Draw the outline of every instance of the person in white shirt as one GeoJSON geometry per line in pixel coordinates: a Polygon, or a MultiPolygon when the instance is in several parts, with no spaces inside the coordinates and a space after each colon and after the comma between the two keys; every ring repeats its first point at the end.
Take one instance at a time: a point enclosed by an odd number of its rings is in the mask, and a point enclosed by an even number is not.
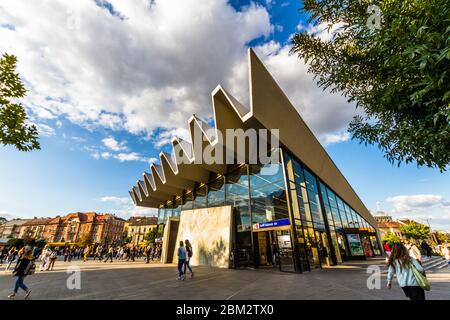
{"type": "Polygon", "coordinates": [[[420,251],[416,245],[408,240],[405,240],[405,247],[407,248],[409,255],[420,263],[422,262],[422,256],[420,251]]]}

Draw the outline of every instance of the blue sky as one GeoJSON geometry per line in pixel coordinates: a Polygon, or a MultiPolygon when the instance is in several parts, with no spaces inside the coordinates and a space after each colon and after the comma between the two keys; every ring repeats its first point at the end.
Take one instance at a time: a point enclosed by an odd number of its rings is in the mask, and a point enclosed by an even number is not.
{"type": "Polygon", "coordinates": [[[124,217],[140,214],[154,214],[152,210],[133,207],[127,192],[144,171],[148,171],[148,162],[157,158],[161,149],[168,150],[167,143],[173,135],[185,136],[187,132],[187,119],[194,113],[207,120],[211,118],[210,92],[219,82],[245,104],[247,102],[246,47],[253,47],[369,209],[376,211],[378,207],[396,217],[428,218],[433,228],[450,230],[450,175],[434,169],[418,168],[413,164],[397,166],[387,162],[376,147],[361,145],[349,139],[346,129],[347,124],[358,111],[341,97],[324,92],[316,86],[303,63],[289,53],[289,37],[301,27],[309,28],[298,10],[300,3],[296,1],[201,1],[175,0],[136,2],[119,0],[103,1],[84,0],[71,5],[62,0],[53,0],[42,4],[21,0],[5,0],[0,7],[0,51],[16,54],[19,59],[18,69],[30,93],[24,101],[33,123],[40,127],[42,150],[29,153],[21,153],[10,147],[0,147],[0,216],[15,217],[51,216],[76,211],[114,212],[124,217]]]}

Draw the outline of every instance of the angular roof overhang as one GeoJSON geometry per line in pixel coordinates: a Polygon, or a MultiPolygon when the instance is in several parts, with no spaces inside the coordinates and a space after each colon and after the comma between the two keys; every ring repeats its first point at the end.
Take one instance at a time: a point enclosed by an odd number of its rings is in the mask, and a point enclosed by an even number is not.
{"type": "Polygon", "coordinates": [[[217,138],[217,131],[225,132],[226,129],[243,129],[254,128],[279,129],[279,143],[299,159],[356,211],[360,213],[367,221],[376,226],[375,220],[309,128],[281,89],[256,55],[253,50],[249,48],[248,53],[249,95],[249,108],[245,107],[234,97],[219,85],[211,93],[215,127],[211,127],[205,122],[194,115],[188,120],[191,142],[177,137],[172,138],[173,153],[160,152],[160,164],[151,164],[149,173],[143,173],[143,177],[129,192],[135,205],[140,206],[157,208],[167,200],[172,200],[174,196],[181,195],[184,190],[192,190],[196,183],[207,183],[212,173],[224,174],[228,165],[196,163],[200,153],[206,148],[222,148],[226,155],[226,135],[221,142],[217,138]],[[193,147],[194,137],[199,132],[205,139],[200,149],[193,147]]]}

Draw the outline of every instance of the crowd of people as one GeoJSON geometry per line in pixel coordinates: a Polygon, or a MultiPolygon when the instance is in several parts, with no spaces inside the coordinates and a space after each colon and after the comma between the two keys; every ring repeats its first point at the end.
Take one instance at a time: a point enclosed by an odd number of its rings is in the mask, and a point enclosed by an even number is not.
{"type": "Polygon", "coordinates": [[[162,251],[162,243],[158,242],[145,247],[128,244],[117,246],[98,245],[82,247],[78,246],[66,246],[62,247],[45,245],[44,248],[34,247],[28,245],[17,248],[16,246],[6,247],[0,250],[0,265],[6,264],[4,272],[11,272],[13,276],[17,277],[13,293],[8,296],[12,300],[15,296],[21,287],[25,292],[25,298],[30,298],[31,290],[23,283],[27,275],[33,274],[36,267],[36,261],[40,262],[39,267],[39,271],[53,271],[58,257],[64,262],[69,263],[73,260],[82,260],[86,263],[89,259],[112,263],[113,260],[122,261],[130,261],[143,260],[147,263],[160,260],[162,251]]]}
{"type": "MultiPolygon", "coordinates": [[[[421,261],[423,254],[429,258],[434,255],[444,257],[450,265],[450,243],[446,242],[446,241],[440,244],[436,244],[430,245],[427,241],[423,241],[419,244],[414,243],[409,240],[403,240],[403,244],[406,246],[408,250],[412,252],[417,260],[421,261]]],[[[384,249],[388,257],[389,256],[392,248],[387,241],[384,245],[384,249]]]]}

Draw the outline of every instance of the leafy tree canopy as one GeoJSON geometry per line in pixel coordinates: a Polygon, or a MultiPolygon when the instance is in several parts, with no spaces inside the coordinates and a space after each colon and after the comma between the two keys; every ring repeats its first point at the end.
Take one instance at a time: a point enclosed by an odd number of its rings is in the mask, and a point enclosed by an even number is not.
{"type": "Polygon", "coordinates": [[[21,104],[17,103],[17,99],[25,97],[26,90],[16,70],[17,58],[13,55],[9,55],[5,53],[0,59],[0,143],[4,145],[12,145],[21,151],[30,151],[36,149],[40,149],[40,145],[38,139],[38,131],[36,126],[31,124],[27,123],[28,119],[25,110],[21,104]]]}
{"type": "Polygon", "coordinates": [[[93,241],[92,235],[89,233],[83,233],[80,238],[79,240],[79,244],[84,247],[92,245],[93,241]]]}
{"type": "Polygon", "coordinates": [[[398,236],[393,234],[392,232],[388,231],[382,240],[384,244],[385,243],[389,243],[387,244],[392,247],[393,244],[396,243],[402,243],[402,239],[398,236]]]}
{"type": "Polygon", "coordinates": [[[420,240],[424,240],[430,237],[430,229],[428,226],[415,222],[410,222],[410,223],[400,227],[400,230],[404,236],[410,239],[420,240]]]}
{"type": "Polygon", "coordinates": [[[148,232],[144,238],[144,240],[145,240],[149,243],[153,243],[155,241],[157,234],[157,230],[158,229],[154,228],[152,229],[148,232]]]}
{"type": "Polygon", "coordinates": [[[364,112],[354,118],[348,128],[353,137],[362,143],[377,145],[391,163],[412,162],[422,165],[438,168],[442,171],[449,169],[450,159],[450,0],[305,0],[302,11],[310,16],[310,23],[327,25],[329,29],[339,27],[330,41],[322,40],[305,30],[295,35],[292,40],[292,51],[308,63],[309,72],[314,73],[318,85],[333,92],[340,92],[364,112]]]}

